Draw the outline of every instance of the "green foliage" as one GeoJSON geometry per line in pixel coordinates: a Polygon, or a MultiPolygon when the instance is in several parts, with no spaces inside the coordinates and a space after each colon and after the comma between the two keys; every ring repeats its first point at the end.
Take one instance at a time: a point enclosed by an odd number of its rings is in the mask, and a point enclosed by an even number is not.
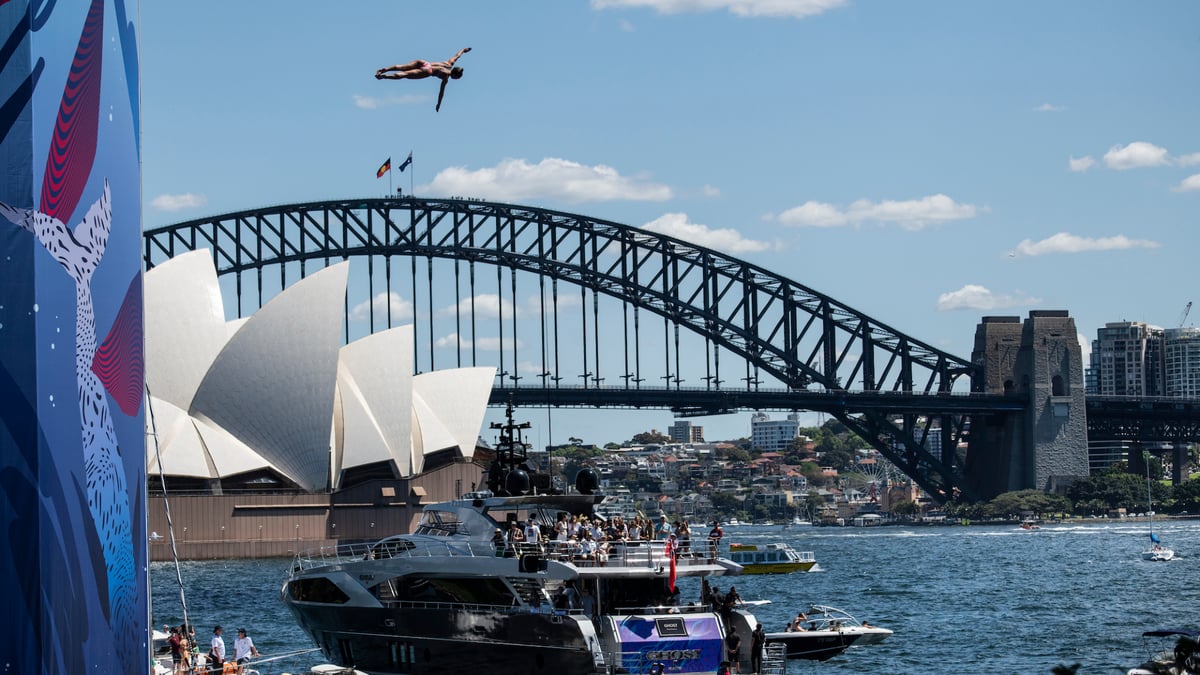
{"type": "Polygon", "coordinates": [[[1022,490],[1001,494],[989,502],[984,509],[985,514],[997,517],[1015,515],[1019,515],[1025,512],[1040,514],[1069,512],[1071,508],[1071,502],[1063,496],[1045,493],[1039,490],[1022,490]]]}
{"type": "Polygon", "coordinates": [[[639,445],[660,444],[665,444],[670,442],[670,438],[662,433],[655,430],[635,434],[631,440],[631,444],[639,445]]]}
{"type": "Polygon", "coordinates": [[[897,515],[912,516],[916,515],[921,511],[919,506],[915,501],[904,499],[906,500],[900,500],[891,505],[891,512],[897,515]]]}
{"type": "Polygon", "coordinates": [[[710,496],[710,500],[714,509],[720,513],[727,514],[739,511],[742,507],[742,501],[732,493],[724,492],[713,492],[710,496]]]}
{"type": "Polygon", "coordinates": [[[1185,510],[1191,513],[1195,513],[1200,512],[1200,478],[1193,478],[1174,487],[1172,491],[1172,498],[1174,502],[1174,510],[1185,510]]]}
{"type": "Polygon", "coordinates": [[[800,470],[807,480],[810,486],[821,486],[826,484],[826,478],[823,476],[821,468],[818,464],[812,461],[806,461],[800,464],[800,470]]]}
{"type": "Polygon", "coordinates": [[[731,448],[721,448],[717,453],[722,457],[727,460],[743,462],[749,462],[751,458],[751,454],[746,448],[739,446],[735,446],[731,448]]]}
{"type": "MultiPolygon", "coordinates": [[[[1111,469],[1107,473],[1078,480],[1068,488],[1068,497],[1078,505],[1082,502],[1087,503],[1089,508],[1093,506],[1092,502],[1098,502],[1104,505],[1107,509],[1124,508],[1130,511],[1144,511],[1148,509],[1145,478],[1132,474],[1116,472],[1111,469]]],[[[1160,483],[1154,481],[1151,485],[1154,501],[1160,503],[1165,502],[1169,494],[1168,488],[1160,483]]]]}

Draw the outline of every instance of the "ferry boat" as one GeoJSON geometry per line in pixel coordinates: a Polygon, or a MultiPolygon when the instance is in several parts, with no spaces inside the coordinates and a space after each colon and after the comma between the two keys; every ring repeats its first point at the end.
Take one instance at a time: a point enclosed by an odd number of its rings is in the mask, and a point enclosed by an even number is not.
{"type": "MultiPolygon", "coordinates": [[[[680,601],[676,579],[737,574],[740,566],[711,552],[678,554],[668,541],[603,541],[595,553],[574,542],[507,542],[502,534],[518,523],[550,533],[558,519],[591,515],[604,497],[593,493],[599,480],[593,471],[581,471],[575,485],[580,494],[539,494],[532,486],[521,443],[512,439],[511,405],[495,461],[488,473],[488,491],[469,494],[464,499],[427,505],[415,533],[388,537],[368,545],[350,545],[298,555],[281,590],[282,599],[329,662],[377,674],[458,675],[483,668],[493,675],[628,673],[714,674],[725,660],[725,640],[732,632],[748,647],[758,621],[745,606],[725,610],[680,601]]],[[[740,650],[744,659],[733,670],[750,672],[750,649],[740,650]]]]}
{"type": "Polygon", "coordinates": [[[771,543],[763,545],[731,543],[730,548],[730,560],[742,566],[742,574],[769,574],[811,570],[817,564],[813,552],[797,552],[785,543],[771,543]]]}

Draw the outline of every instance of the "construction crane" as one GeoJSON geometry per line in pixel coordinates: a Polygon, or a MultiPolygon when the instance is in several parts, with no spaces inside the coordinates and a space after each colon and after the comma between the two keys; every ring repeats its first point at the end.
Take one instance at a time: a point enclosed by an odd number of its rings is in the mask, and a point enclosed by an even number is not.
{"type": "Polygon", "coordinates": [[[1183,310],[1178,321],[1177,326],[1178,328],[1182,328],[1190,312],[1192,305],[1192,301],[1188,301],[1183,310]]]}

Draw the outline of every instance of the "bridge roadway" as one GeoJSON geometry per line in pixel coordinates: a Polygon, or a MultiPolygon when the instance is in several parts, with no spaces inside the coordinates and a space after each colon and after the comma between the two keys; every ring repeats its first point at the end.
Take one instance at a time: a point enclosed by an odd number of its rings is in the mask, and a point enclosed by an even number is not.
{"type": "MultiPolygon", "coordinates": [[[[860,414],[868,412],[885,415],[980,415],[1021,413],[1027,403],[1023,396],[979,393],[928,393],[877,391],[813,391],[760,388],[752,390],[718,390],[702,388],[625,387],[589,387],[570,385],[555,387],[494,387],[490,399],[490,405],[503,405],[511,400],[517,405],[586,408],[665,409],[684,417],[733,413],[742,410],[797,411],[860,414]]],[[[1200,399],[1150,397],[1088,396],[1087,403],[1089,440],[1200,442],[1200,399]]]]}
{"type": "Polygon", "coordinates": [[[587,408],[585,407],[669,409],[683,417],[732,413],[741,410],[808,411],[834,413],[920,414],[924,415],[1017,413],[1024,410],[1026,402],[1023,396],[974,393],[924,393],[881,391],[816,391],[760,388],[752,390],[647,387],[643,388],[609,387],[588,387],[574,385],[555,387],[494,387],[490,399],[491,405],[504,405],[511,399],[518,406],[524,405],[587,408]]]}

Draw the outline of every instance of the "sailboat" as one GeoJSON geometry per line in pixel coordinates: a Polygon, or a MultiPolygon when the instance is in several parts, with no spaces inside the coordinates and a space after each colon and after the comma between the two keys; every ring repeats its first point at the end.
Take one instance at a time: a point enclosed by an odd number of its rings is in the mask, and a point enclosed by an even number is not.
{"type": "Polygon", "coordinates": [[[1148,561],[1168,561],[1174,558],[1174,551],[1162,545],[1160,540],[1153,530],[1153,514],[1154,516],[1149,467],[1149,462],[1147,458],[1144,462],[1146,473],[1148,503],[1149,529],[1150,546],[1142,552],[1142,559],[1148,561]]]}

